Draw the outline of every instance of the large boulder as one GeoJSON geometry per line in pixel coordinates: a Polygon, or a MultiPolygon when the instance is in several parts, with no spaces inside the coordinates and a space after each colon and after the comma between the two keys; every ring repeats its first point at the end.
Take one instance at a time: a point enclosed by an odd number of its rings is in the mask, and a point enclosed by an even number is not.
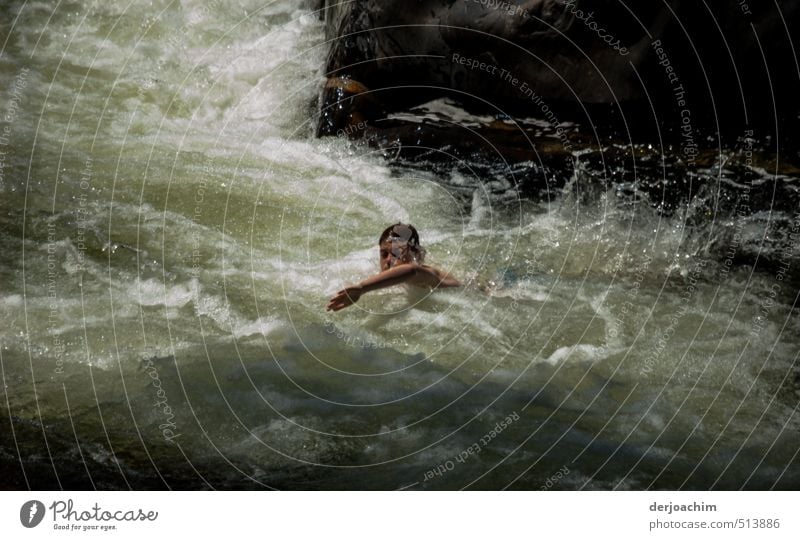
{"type": "Polygon", "coordinates": [[[771,133],[797,121],[798,65],[790,34],[797,26],[800,2],[746,2],[742,0],[639,2],[612,0],[327,0],[325,16],[331,48],[326,71],[331,80],[326,88],[318,134],[333,134],[349,125],[381,117],[388,111],[401,110],[445,95],[473,108],[498,109],[513,116],[545,117],[543,110],[556,112],[559,121],[572,120],[608,124],[608,118],[617,119],[615,129],[630,129],[631,119],[652,108],[648,124],[680,128],[689,116],[693,129],[738,136],[753,126],[771,133]],[[354,94],[341,90],[342,84],[361,89],[354,94]],[[613,105],[608,114],[592,105],[613,105]],[[370,99],[349,98],[368,94],[370,99]]]}
{"type": "MultiPolygon", "coordinates": [[[[423,161],[445,180],[454,169],[490,185],[508,186],[527,197],[542,197],[561,192],[567,181],[585,193],[604,194],[612,185],[617,196],[636,201],[643,195],[662,213],[685,212],[689,225],[711,219],[732,224],[741,212],[750,214],[752,224],[766,214],[769,237],[765,244],[755,243],[743,260],[780,267],[786,252],[796,262],[799,248],[791,241],[796,211],[800,206],[798,136],[800,71],[792,40],[797,34],[800,3],[745,0],[666,1],[587,0],[326,0],[324,9],[329,50],[317,132],[363,140],[401,162],[423,161]]],[[[720,234],[710,249],[725,252],[731,235],[720,234]]]]}

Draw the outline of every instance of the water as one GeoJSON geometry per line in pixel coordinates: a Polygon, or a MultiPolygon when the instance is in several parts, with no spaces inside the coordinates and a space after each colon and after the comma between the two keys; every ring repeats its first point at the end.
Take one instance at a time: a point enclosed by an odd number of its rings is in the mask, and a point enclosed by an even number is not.
{"type": "Polygon", "coordinates": [[[798,225],[797,216],[770,214],[699,222],[691,204],[667,217],[639,199],[621,198],[615,188],[584,198],[588,174],[574,173],[563,193],[535,201],[520,199],[506,178],[478,181],[455,172],[440,178],[422,168],[395,167],[376,152],[341,139],[313,139],[314,112],[325,52],[322,24],[309,6],[295,2],[161,2],[143,7],[122,2],[11,3],[3,8],[0,105],[5,121],[0,232],[0,365],[2,372],[0,460],[4,487],[491,489],[798,488],[798,292],[787,273],[758,271],[706,246],[724,237],[731,252],[762,246],[772,220],[798,225]],[[365,296],[356,306],[332,315],[323,311],[330,294],[377,271],[377,237],[386,225],[400,220],[417,225],[431,263],[448,269],[469,286],[430,294],[390,289],[365,296]]]}

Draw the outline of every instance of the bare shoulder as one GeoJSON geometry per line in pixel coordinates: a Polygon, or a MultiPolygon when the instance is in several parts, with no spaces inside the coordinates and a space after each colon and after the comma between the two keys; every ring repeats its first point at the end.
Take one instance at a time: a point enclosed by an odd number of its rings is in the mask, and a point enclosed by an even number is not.
{"type": "Polygon", "coordinates": [[[433,288],[440,287],[452,287],[461,286],[460,282],[454,278],[447,272],[432,266],[422,264],[417,266],[417,270],[410,283],[415,285],[433,288]]]}

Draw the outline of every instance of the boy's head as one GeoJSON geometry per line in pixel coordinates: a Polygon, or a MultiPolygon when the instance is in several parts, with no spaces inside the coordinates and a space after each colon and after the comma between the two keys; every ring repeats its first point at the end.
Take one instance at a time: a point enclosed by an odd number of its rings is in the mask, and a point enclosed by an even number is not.
{"type": "Polygon", "coordinates": [[[386,270],[397,264],[416,262],[417,263],[422,263],[424,259],[425,251],[419,244],[419,236],[417,231],[411,224],[404,224],[398,223],[389,227],[384,230],[379,239],[380,257],[380,266],[382,271],[386,270]]]}

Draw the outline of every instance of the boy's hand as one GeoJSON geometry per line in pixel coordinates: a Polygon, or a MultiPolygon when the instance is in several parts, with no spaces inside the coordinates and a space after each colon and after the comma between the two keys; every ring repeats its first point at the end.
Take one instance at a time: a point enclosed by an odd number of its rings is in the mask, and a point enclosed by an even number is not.
{"type": "Polygon", "coordinates": [[[347,307],[357,302],[364,291],[360,285],[355,286],[351,286],[337,292],[335,296],[330,300],[326,308],[329,311],[338,311],[347,307]]]}

